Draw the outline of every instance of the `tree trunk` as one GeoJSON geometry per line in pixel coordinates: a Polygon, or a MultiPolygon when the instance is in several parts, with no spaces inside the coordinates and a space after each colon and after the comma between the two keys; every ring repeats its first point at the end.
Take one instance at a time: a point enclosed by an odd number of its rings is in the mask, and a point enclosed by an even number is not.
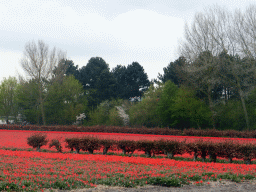
{"type": "Polygon", "coordinates": [[[235,72],[234,70],[234,66],[232,66],[232,71],[234,76],[237,83],[238,92],[241,100],[244,113],[246,122],[247,130],[249,130],[249,120],[246,107],[245,103],[244,96],[241,86],[239,77],[238,76],[235,72]]]}
{"type": "Polygon", "coordinates": [[[248,165],[251,164],[251,159],[247,158],[248,159],[244,159],[244,163],[248,165]]]}
{"type": "Polygon", "coordinates": [[[202,156],[201,154],[202,160],[204,163],[206,159],[206,152],[202,151],[202,156]]]}
{"type": "Polygon", "coordinates": [[[6,124],[9,124],[9,118],[8,120],[9,115],[7,115],[6,118],[6,124]]]}
{"type": "Polygon", "coordinates": [[[56,150],[58,150],[58,152],[62,153],[62,147],[60,147],[56,150]]]}
{"type": "Polygon", "coordinates": [[[173,156],[173,152],[167,152],[167,158],[173,158],[174,154],[173,156]]]}
{"type": "Polygon", "coordinates": [[[197,152],[194,152],[194,156],[193,161],[196,161],[197,159],[197,152]]]}
{"type": "Polygon", "coordinates": [[[212,153],[211,153],[210,156],[210,161],[212,162],[216,162],[216,157],[217,159],[216,154],[212,153]]]}
{"type": "Polygon", "coordinates": [[[243,109],[245,117],[247,129],[249,132],[250,129],[249,124],[249,120],[247,110],[245,103],[243,92],[241,88],[240,82],[238,81],[237,80],[238,84],[239,93],[241,100],[243,109]]]}
{"type": "Polygon", "coordinates": [[[79,154],[80,149],[78,148],[77,147],[75,153],[79,154]]]}
{"type": "Polygon", "coordinates": [[[146,157],[151,157],[151,152],[149,151],[145,151],[146,157]]]}
{"type": "Polygon", "coordinates": [[[42,101],[41,107],[42,119],[44,127],[46,124],[45,118],[44,105],[42,101]]]}
{"type": "Polygon", "coordinates": [[[43,125],[45,126],[46,125],[45,120],[44,107],[44,103],[41,96],[40,97],[40,106],[42,118],[43,125]]]}
{"type": "Polygon", "coordinates": [[[228,158],[228,162],[230,163],[234,162],[232,160],[232,157],[230,155],[228,158]]]}
{"type": "Polygon", "coordinates": [[[128,152],[128,157],[131,157],[133,153],[134,152],[130,152],[129,154],[128,152]]]}
{"type": "Polygon", "coordinates": [[[212,119],[213,129],[217,128],[215,126],[215,113],[213,108],[213,104],[211,96],[211,86],[208,86],[207,96],[208,96],[209,107],[212,113],[212,119]]]}
{"type": "Polygon", "coordinates": [[[106,155],[108,151],[109,147],[104,147],[103,151],[103,155],[106,155]]]}
{"type": "Polygon", "coordinates": [[[46,125],[45,120],[44,108],[43,95],[42,97],[43,92],[42,94],[43,90],[41,89],[43,89],[41,79],[41,74],[39,73],[38,85],[39,87],[39,99],[41,112],[43,125],[45,126],[46,125]]]}
{"type": "Polygon", "coordinates": [[[92,149],[88,149],[89,154],[93,154],[93,150],[92,149]]]}

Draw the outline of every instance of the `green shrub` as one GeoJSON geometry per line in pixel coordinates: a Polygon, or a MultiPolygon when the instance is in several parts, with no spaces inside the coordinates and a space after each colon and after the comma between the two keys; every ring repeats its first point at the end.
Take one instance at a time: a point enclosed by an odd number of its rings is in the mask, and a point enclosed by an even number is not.
{"type": "Polygon", "coordinates": [[[130,125],[133,126],[137,126],[142,127],[140,126],[153,127],[157,127],[161,125],[161,123],[157,109],[160,95],[161,95],[162,91],[162,87],[155,88],[154,86],[151,86],[147,92],[145,93],[141,102],[134,103],[130,108],[129,112],[128,112],[130,119],[130,125]]]}
{"type": "Polygon", "coordinates": [[[229,129],[238,130],[242,130],[246,127],[246,123],[244,115],[242,106],[241,101],[232,100],[228,100],[225,104],[219,104],[216,108],[217,112],[216,121],[218,128],[219,129],[225,130],[229,129]]]}
{"type": "Polygon", "coordinates": [[[185,141],[179,142],[181,141],[171,140],[166,140],[165,143],[165,145],[163,149],[167,154],[168,159],[169,158],[173,158],[173,157],[178,154],[182,154],[185,153],[186,149],[186,146],[185,141]]]}
{"type": "Polygon", "coordinates": [[[71,151],[72,153],[75,148],[76,152],[76,153],[80,153],[79,152],[81,148],[80,143],[81,138],[66,138],[65,141],[67,143],[66,147],[72,150],[71,151]]]}
{"type": "Polygon", "coordinates": [[[173,107],[175,103],[176,96],[178,92],[178,88],[174,83],[169,80],[164,84],[162,93],[160,97],[157,109],[157,111],[161,120],[161,126],[167,127],[168,125],[169,127],[173,126],[173,107]]]}
{"type": "Polygon", "coordinates": [[[100,147],[100,140],[98,138],[91,136],[84,136],[86,137],[82,137],[80,140],[80,146],[81,150],[86,151],[87,151],[91,154],[92,154],[94,150],[98,150],[100,147]]]}
{"type": "Polygon", "coordinates": [[[192,90],[186,87],[180,87],[177,93],[177,97],[174,99],[174,103],[173,105],[171,119],[173,119],[171,126],[182,129],[185,128],[197,127],[198,128],[206,128],[212,125],[211,120],[212,114],[209,108],[204,102],[199,100],[196,96],[195,92],[192,90]]]}
{"type": "Polygon", "coordinates": [[[123,150],[123,154],[129,153],[128,154],[128,156],[131,156],[136,149],[137,147],[137,142],[132,140],[119,140],[121,141],[117,141],[117,147],[122,150],[123,150]]]}
{"type": "Polygon", "coordinates": [[[110,149],[114,150],[116,149],[117,141],[108,139],[103,139],[99,140],[100,145],[103,147],[103,155],[107,154],[108,150],[110,149]]]}
{"type": "Polygon", "coordinates": [[[27,138],[27,143],[28,145],[34,147],[32,148],[37,148],[37,151],[39,151],[42,146],[47,144],[48,142],[47,138],[46,140],[47,135],[41,133],[38,133],[34,134],[31,136],[27,138]]]}
{"type": "Polygon", "coordinates": [[[123,120],[120,116],[116,107],[113,108],[109,110],[109,115],[108,119],[106,123],[106,125],[111,126],[109,125],[116,126],[123,126],[124,124],[123,120]]]}
{"type": "Polygon", "coordinates": [[[180,183],[184,183],[180,180],[182,179],[176,178],[174,175],[172,179],[172,177],[152,177],[147,180],[149,180],[148,184],[157,185],[168,187],[181,187],[182,184],[180,183]]]}
{"type": "Polygon", "coordinates": [[[86,122],[85,123],[86,126],[99,125],[107,125],[107,124],[111,125],[111,123],[113,123],[119,126],[121,121],[120,118],[115,121],[115,119],[118,115],[117,110],[115,113],[115,109],[117,105],[118,106],[122,104],[122,100],[113,100],[111,101],[107,100],[99,104],[96,109],[92,109],[89,113],[89,120],[86,122]]]}
{"type": "Polygon", "coordinates": [[[255,89],[251,91],[246,100],[246,106],[248,114],[250,126],[250,129],[252,129],[256,130],[256,125],[255,121],[256,117],[256,87],[255,89]]]}
{"type": "Polygon", "coordinates": [[[57,150],[58,152],[62,152],[62,147],[60,141],[57,139],[52,139],[50,143],[49,144],[49,148],[53,147],[54,146],[57,150]]]}
{"type": "Polygon", "coordinates": [[[147,157],[151,157],[152,154],[155,146],[154,143],[155,143],[154,141],[146,140],[140,140],[138,141],[137,142],[137,149],[141,151],[144,151],[147,157]]]}

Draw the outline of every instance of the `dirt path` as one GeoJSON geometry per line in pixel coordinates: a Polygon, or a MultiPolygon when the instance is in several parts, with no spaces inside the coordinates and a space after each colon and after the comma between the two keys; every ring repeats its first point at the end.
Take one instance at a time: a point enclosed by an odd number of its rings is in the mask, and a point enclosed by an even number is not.
{"type": "MultiPolygon", "coordinates": [[[[54,192],[188,192],[186,191],[193,192],[245,192],[255,192],[256,190],[256,181],[249,181],[238,183],[233,182],[223,180],[225,181],[218,182],[220,181],[214,182],[209,182],[209,184],[205,183],[205,184],[201,186],[193,185],[186,185],[180,188],[170,187],[165,187],[148,185],[146,186],[134,188],[112,187],[102,185],[98,185],[96,188],[69,190],[71,191],[65,190],[54,190],[54,192]]],[[[49,190],[46,190],[46,192],[49,192],[49,190]]]]}

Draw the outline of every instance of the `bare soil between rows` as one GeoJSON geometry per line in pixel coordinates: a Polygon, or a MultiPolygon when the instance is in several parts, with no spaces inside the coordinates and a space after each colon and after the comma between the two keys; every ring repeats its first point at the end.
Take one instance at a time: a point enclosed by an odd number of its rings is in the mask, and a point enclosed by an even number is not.
{"type": "MultiPolygon", "coordinates": [[[[225,180],[221,180],[223,181],[218,181],[214,182],[210,181],[208,185],[207,182],[202,185],[195,185],[193,184],[189,185],[185,185],[181,187],[167,187],[148,185],[141,187],[132,188],[118,187],[113,187],[109,186],[99,185],[95,188],[89,188],[70,190],[52,190],[55,192],[157,192],[183,192],[187,191],[194,192],[226,192],[255,192],[256,190],[256,182],[255,180],[242,182],[241,183],[237,183],[225,180]]],[[[46,192],[49,192],[49,190],[46,190],[46,192]]]]}

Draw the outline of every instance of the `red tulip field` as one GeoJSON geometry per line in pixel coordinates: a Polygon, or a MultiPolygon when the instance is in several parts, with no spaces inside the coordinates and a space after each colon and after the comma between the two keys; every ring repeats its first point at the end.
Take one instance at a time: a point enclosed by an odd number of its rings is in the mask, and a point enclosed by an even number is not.
{"type": "Polygon", "coordinates": [[[64,189],[66,190],[78,188],[94,187],[100,184],[116,186],[133,187],[139,185],[154,184],[152,185],[174,186],[178,187],[184,184],[195,184],[199,185],[203,183],[207,184],[208,181],[223,179],[227,179],[238,182],[243,180],[254,179],[256,175],[256,165],[253,161],[248,166],[247,164],[192,161],[193,157],[191,153],[186,153],[174,156],[181,159],[171,159],[161,155],[149,158],[144,157],[142,151],[135,151],[131,157],[120,154],[121,150],[113,150],[111,154],[102,155],[102,149],[94,151],[94,154],[82,153],[79,154],[71,153],[69,148],[66,147],[65,138],[80,137],[91,135],[100,139],[127,140],[145,140],[156,141],[162,139],[168,140],[185,141],[191,143],[199,139],[203,139],[204,141],[219,142],[230,140],[240,143],[256,143],[256,139],[239,139],[221,138],[178,136],[144,135],[135,134],[107,133],[86,133],[64,132],[41,132],[47,135],[48,140],[55,139],[59,139],[64,151],[60,153],[46,145],[41,147],[42,152],[38,152],[27,144],[27,138],[37,131],[0,130],[0,165],[1,169],[0,180],[0,191],[35,191],[47,189],[64,189]]]}

